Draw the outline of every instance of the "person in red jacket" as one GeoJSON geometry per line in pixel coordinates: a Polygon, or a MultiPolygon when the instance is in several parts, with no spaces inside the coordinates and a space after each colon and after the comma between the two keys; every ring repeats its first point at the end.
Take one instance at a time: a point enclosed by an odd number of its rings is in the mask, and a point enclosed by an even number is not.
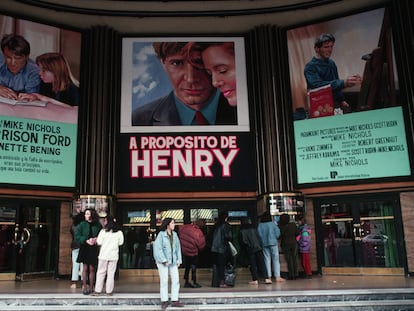
{"type": "Polygon", "coordinates": [[[185,270],[184,276],[185,282],[184,287],[189,288],[199,288],[202,286],[196,282],[196,271],[198,260],[199,252],[203,250],[206,246],[206,242],[204,234],[202,229],[205,225],[205,220],[201,219],[197,219],[196,221],[190,224],[186,224],[179,229],[179,235],[184,262],[185,270]],[[193,283],[189,283],[189,279],[190,269],[193,283]]]}

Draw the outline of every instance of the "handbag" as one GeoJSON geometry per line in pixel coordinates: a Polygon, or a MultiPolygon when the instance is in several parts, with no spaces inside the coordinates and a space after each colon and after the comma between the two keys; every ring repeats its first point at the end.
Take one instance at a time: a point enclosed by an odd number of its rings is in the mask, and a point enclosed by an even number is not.
{"type": "Polygon", "coordinates": [[[230,264],[225,267],[225,271],[224,275],[225,277],[224,282],[227,286],[231,286],[233,287],[235,286],[236,272],[236,271],[233,265],[230,264]]]}
{"type": "Polygon", "coordinates": [[[229,241],[228,243],[229,245],[232,256],[234,257],[238,254],[238,250],[236,248],[233,244],[233,243],[229,241]]]}

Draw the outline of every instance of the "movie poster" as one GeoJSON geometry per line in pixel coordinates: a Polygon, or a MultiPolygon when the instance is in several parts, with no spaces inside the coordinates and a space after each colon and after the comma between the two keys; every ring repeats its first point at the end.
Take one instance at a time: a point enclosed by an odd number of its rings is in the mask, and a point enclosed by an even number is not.
{"type": "Polygon", "coordinates": [[[76,169],[77,130],[79,99],[79,81],[81,34],[76,32],[6,16],[0,16],[1,23],[0,32],[4,49],[0,56],[0,183],[66,187],[75,187],[76,169]]]}

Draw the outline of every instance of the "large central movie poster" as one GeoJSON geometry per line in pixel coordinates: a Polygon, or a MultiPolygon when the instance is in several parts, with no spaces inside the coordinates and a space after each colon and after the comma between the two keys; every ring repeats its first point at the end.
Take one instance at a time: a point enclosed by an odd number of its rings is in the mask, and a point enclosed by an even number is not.
{"type": "Polygon", "coordinates": [[[123,38],[121,118],[121,157],[119,162],[118,177],[119,185],[122,191],[198,191],[251,190],[255,189],[255,175],[252,138],[249,132],[249,120],[246,75],[244,38],[201,38],[186,37],[182,38],[123,38]]]}

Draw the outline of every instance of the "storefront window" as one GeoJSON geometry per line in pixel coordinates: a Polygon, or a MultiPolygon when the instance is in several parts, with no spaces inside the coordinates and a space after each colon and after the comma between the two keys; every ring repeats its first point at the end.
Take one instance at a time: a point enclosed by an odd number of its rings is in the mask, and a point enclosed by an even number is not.
{"type": "Polygon", "coordinates": [[[401,266],[398,248],[398,238],[396,232],[395,200],[386,199],[382,200],[359,199],[346,201],[340,200],[322,203],[319,207],[321,214],[321,234],[323,241],[323,265],[326,267],[366,267],[389,268],[401,266]]]}

